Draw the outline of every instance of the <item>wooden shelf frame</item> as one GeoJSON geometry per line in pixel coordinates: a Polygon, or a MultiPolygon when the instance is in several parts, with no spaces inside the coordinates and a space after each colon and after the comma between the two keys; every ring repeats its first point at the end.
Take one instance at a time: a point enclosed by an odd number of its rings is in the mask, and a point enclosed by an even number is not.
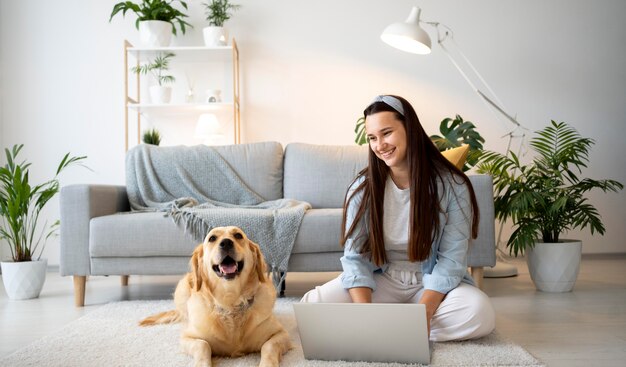
{"type": "Polygon", "coordinates": [[[129,118],[131,113],[136,114],[137,144],[141,143],[141,127],[142,115],[157,114],[168,114],[173,115],[206,111],[223,110],[232,108],[233,122],[233,140],[235,144],[241,144],[240,81],[239,52],[236,40],[232,37],[232,44],[228,46],[208,47],[201,46],[187,47],[169,47],[149,48],[135,47],[125,39],[124,44],[124,109],[125,151],[129,150],[129,118]],[[136,86],[133,97],[129,88],[130,74],[129,56],[135,57],[135,67],[140,65],[141,61],[155,56],[161,52],[175,52],[177,56],[182,55],[182,60],[209,61],[219,60],[232,62],[232,73],[233,103],[194,103],[172,104],[150,104],[141,102],[141,77],[137,73],[135,82],[136,86]]]}

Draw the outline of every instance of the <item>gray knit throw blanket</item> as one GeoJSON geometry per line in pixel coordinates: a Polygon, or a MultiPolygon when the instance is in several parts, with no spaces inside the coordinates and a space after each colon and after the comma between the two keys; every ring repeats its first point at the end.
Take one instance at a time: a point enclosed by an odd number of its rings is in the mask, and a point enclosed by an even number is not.
{"type": "Polygon", "coordinates": [[[227,226],[239,226],[251,240],[259,244],[270,269],[275,287],[279,288],[286,274],[289,259],[299,227],[306,210],[310,209],[310,204],[290,199],[282,199],[267,201],[250,189],[217,151],[209,146],[200,145],[191,147],[184,146],[164,147],[142,144],[128,151],[126,158],[126,171],[127,191],[132,210],[137,211],[163,211],[173,219],[175,223],[199,243],[203,241],[207,233],[214,227],[227,226]]]}

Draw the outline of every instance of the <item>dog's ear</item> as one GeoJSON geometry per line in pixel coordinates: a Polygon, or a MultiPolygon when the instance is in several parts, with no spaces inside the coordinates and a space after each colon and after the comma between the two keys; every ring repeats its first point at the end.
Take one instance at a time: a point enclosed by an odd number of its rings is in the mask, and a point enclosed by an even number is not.
{"type": "Polygon", "coordinates": [[[267,280],[266,275],[266,271],[267,266],[262,252],[259,245],[250,240],[249,239],[249,244],[252,252],[255,257],[255,270],[259,279],[259,281],[263,282],[267,280]]]}
{"type": "Polygon", "coordinates": [[[190,263],[191,269],[192,283],[192,287],[195,291],[199,291],[204,281],[203,274],[203,267],[202,260],[203,256],[204,248],[203,244],[199,244],[196,248],[193,253],[190,263]]]}

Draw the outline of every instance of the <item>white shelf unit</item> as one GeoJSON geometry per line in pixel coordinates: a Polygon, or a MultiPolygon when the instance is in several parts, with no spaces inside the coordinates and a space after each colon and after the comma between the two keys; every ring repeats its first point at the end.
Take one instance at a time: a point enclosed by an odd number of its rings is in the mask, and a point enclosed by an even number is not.
{"type": "Polygon", "coordinates": [[[180,117],[185,116],[197,116],[203,113],[211,112],[224,115],[232,115],[233,125],[233,142],[238,145],[241,141],[239,70],[239,51],[234,37],[231,45],[215,47],[170,47],[150,48],[134,47],[129,41],[124,41],[124,62],[125,94],[124,104],[125,136],[125,150],[129,150],[129,135],[130,123],[129,118],[131,114],[136,114],[136,131],[137,145],[141,140],[141,134],[142,116],[146,117],[151,115],[180,117]],[[141,91],[142,76],[135,74],[135,89],[130,85],[131,67],[140,65],[142,61],[152,59],[162,52],[172,52],[176,54],[176,61],[193,62],[227,62],[232,63],[232,85],[233,97],[232,102],[216,103],[183,103],[157,104],[145,103],[142,98],[141,91]],[[128,64],[132,58],[135,64],[128,64]]]}

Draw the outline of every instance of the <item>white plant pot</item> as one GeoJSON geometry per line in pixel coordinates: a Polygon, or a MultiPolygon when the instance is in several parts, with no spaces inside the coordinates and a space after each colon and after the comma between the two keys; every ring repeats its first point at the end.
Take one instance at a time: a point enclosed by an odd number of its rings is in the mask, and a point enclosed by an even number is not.
{"type": "Polygon", "coordinates": [[[561,240],[557,243],[546,243],[536,242],[534,249],[528,249],[526,257],[529,270],[532,279],[537,289],[546,292],[568,292],[572,290],[576,281],[579,272],[582,248],[582,242],[575,240],[561,240]]]}
{"type": "Polygon", "coordinates": [[[146,47],[166,47],[170,45],[172,34],[172,24],[162,21],[153,20],[149,21],[139,21],[139,34],[142,45],[146,47]]]}
{"type": "Polygon", "coordinates": [[[160,86],[156,85],[149,88],[150,95],[150,99],[152,104],[166,104],[170,102],[172,92],[172,88],[168,86],[160,86]]]}
{"type": "Polygon", "coordinates": [[[203,29],[203,34],[205,45],[209,47],[222,46],[226,46],[228,43],[228,30],[223,27],[210,26],[203,29]]]}
{"type": "Polygon", "coordinates": [[[17,300],[31,299],[39,297],[42,288],[45,281],[47,265],[47,259],[41,259],[37,261],[15,262],[1,262],[0,264],[2,271],[2,277],[6,293],[10,299],[17,300]]]}

